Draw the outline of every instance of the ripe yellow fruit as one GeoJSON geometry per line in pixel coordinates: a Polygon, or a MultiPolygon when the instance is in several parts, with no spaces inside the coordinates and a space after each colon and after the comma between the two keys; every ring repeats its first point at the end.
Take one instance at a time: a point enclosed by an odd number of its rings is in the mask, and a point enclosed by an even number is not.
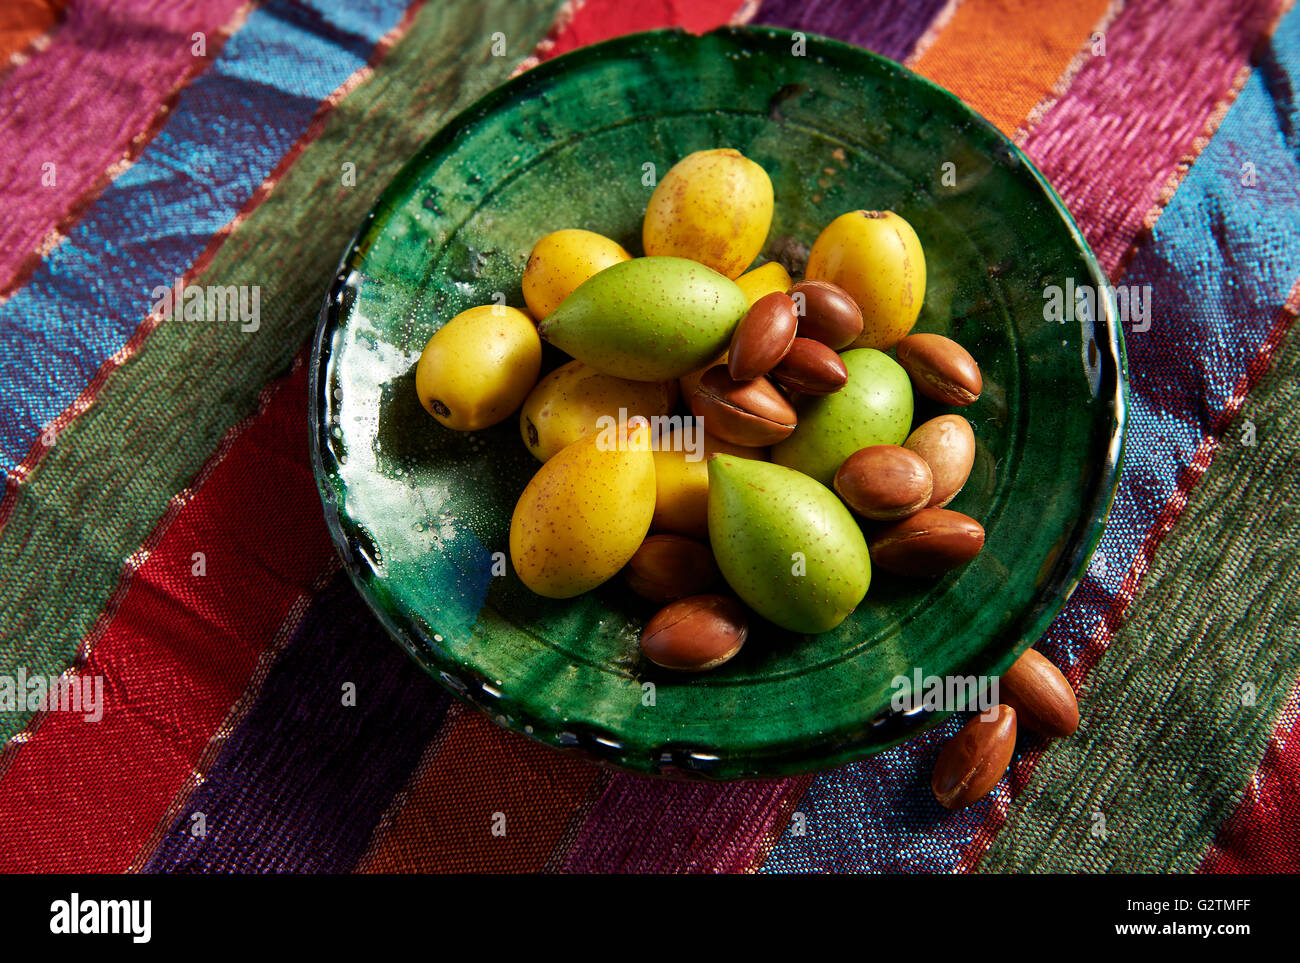
{"type": "Polygon", "coordinates": [[[793,285],[793,280],[781,262],[770,261],[736,278],[736,283],[744,293],[750,306],[769,293],[787,293],[793,285]]]}
{"type": "Polygon", "coordinates": [[[848,347],[887,350],[908,334],[918,317],[926,290],[926,264],[920,240],[909,223],[894,212],[854,211],[837,217],[819,235],[810,253],[805,273],[806,278],[831,282],[845,289],[860,307],[864,321],[863,333],[848,347]]]}
{"type": "Polygon", "coordinates": [[[416,389],[422,405],[443,425],[456,430],[471,431],[489,427],[509,417],[522,403],[538,379],[541,362],[541,342],[531,318],[520,310],[502,305],[484,305],[461,312],[441,327],[426,344],[416,369],[416,389]]]}
{"type": "Polygon", "coordinates": [[[692,153],[673,166],[658,183],[648,204],[643,225],[643,245],[647,256],[675,256],[696,260],[732,279],[739,277],[762,250],[772,221],[774,198],[771,182],[763,168],[734,149],[723,148],[692,153]]]}
{"type": "Polygon", "coordinates": [[[636,552],[648,532],[655,505],[655,469],[650,447],[650,427],[642,418],[630,422],[623,431],[614,426],[579,439],[545,462],[526,487],[514,509],[509,538],[512,565],[523,582],[535,593],[550,598],[570,598],[591,590],[618,573],[636,552]]]}
{"type": "Polygon", "coordinates": [[[539,322],[547,317],[581,284],[605,268],[631,259],[631,255],[615,241],[594,232],[578,229],[564,229],[547,234],[536,243],[530,255],[522,281],[523,296],[530,312],[539,322]]]}
{"type": "Polygon", "coordinates": [[[683,447],[674,432],[667,440],[661,437],[654,455],[657,493],[652,525],[653,529],[707,538],[708,476],[708,459],[714,453],[730,454],[759,461],[768,460],[768,449],[738,446],[704,434],[702,456],[697,460],[690,459],[685,451],[671,449],[683,447]]]}
{"type": "Polygon", "coordinates": [[[667,415],[676,400],[678,390],[677,381],[653,382],[637,382],[603,374],[579,361],[572,361],[551,372],[539,381],[525,401],[520,414],[520,430],[526,446],[539,460],[545,462],[569,444],[597,430],[599,419],[604,416],[618,417],[620,409],[625,409],[628,419],[635,416],[650,417],[667,415]]]}

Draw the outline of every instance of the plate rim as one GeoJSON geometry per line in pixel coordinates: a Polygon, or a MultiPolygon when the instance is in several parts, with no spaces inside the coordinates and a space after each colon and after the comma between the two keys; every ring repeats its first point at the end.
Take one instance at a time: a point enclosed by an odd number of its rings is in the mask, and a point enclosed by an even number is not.
{"type": "Polygon", "coordinates": [[[346,246],[317,318],[308,371],[308,433],[313,472],[333,547],[360,596],[387,631],[425,672],[456,698],[484,712],[498,725],[553,748],[577,751],[596,762],[636,774],[698,779],[733,779],[795,776],[828,769],[875,755],[943,722],[952,712],[883,713],[863,724],[871,737],[845,740],[832,733],[818,742],[771,743],[764,752],[751,751],[731,758],[741,764],[723,772],[713,758],[702,758],[669,740],[650,748],[651,766],[640,764],[597,732],[535,716],[502,711],[513,703],[471,668],[441,654],[434,645],[422,644],[381,605],[365,578],[340,516],[326,464],[325,373],[331,362],[354,263],[363,257],[358,248],[378,210],[388,207],[409,174],[454,140],[460,130],[494,110],[520,89],[560,74],[575,60],[601,59],[608,54],[622,56],[662,37],[752,36],[793,37],[797,32],[848,57],[864,58],[908,84],[920,84],[999,142],[1011,160],[1028,172],[1067,229],[1099,295],[1093,333],[1103,374],[1113,369],[1115,385],[1104,401],[1111,420],[1106,456],[1090,499],[1078,517],[1073,535],[1051,567],[1066,574],[1049,579],[1044,593],[1052,598],[1025,622],[1015,645],[986,663],[981,674],[999,675],[1040,638],[1074,592],[1103,535],[1117,492],[1126,449],[1129,396],[1127,350],[1108,278],[1067,207],[1045,176],[1010,138],[956,95],[896,62],[864,48],[812,32],[761,25],[727,25],[698,35],[680,28],[641,31],[575,49],[519,73],[484,93],[448,120],[411,155],[382,190],[346,246]]]}

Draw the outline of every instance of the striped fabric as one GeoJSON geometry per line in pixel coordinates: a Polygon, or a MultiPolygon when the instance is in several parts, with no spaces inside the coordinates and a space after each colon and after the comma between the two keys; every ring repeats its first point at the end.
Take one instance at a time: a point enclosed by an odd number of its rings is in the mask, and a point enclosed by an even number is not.
{"type": "Polygon", "coordinates": [[[8,212],[0,229],[0,674],[104,679],[103,718],[91,725],[73,713],[0,712],[0,870],[82,872],[298,872],[1297,871],[1300,867],[1300,591],[1300,341],[1293,323],[1300,306],[1300,15],[1284,0],[665,0],[485,0],[10,0],[0,12],[0,176],[8,212]],[[1126,332],[1132,388],[1131,436],[1115,507],[1092,568],[1040,644],[1078,687],[1085,722],[1070,741],[1025,741],[998,792],[960,814],[941,810],[928,793],[928,769],[957,720],[870,760],[805,778],[715,785],[676,783],[613,772],[511,735],[449,697],[392,645],[341,573],[321,518],[307,450],[306,348],[320,299],[348,237],[405,158],[474,97],[537,61],[625,32],[674,25],[696,30],[747,20],[825,34],[873,49],[950,88],[1022,145],[1060,192],[1115,284],[1151,286],[1151,320],[1126,332]],[[261,327],[189,326],[158,308],[158,291],[179,281],[260,287],[261,327]],[[507,57],[490,54],[494,33],[507,36],[507,57]]]}

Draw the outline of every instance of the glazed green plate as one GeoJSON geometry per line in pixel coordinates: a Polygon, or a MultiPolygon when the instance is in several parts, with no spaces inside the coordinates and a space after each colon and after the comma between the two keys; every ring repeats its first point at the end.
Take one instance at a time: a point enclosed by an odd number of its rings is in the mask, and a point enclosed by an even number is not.
{"type": "MultiPolygon", "coordinates": [[[[1099,537],[1117,482],[1124,417],[1124,350],[1102,274],[1075,225],[1043,178],[1004,136],[946,92],[889,61],[835,41],[810,36],[800,57],[787,31],[744,27],[698,37],[679,32],[645,33],[582,49],[527,72],[477,102],[431,140],[390,185],[347,252],[323,312],[313,359],[312,412],[314,456],[326,517],[351,578],[395,639],[430,673],[506,727],[637,772],[725,778],[804,772],[848,762],[905,739],[940,715],[892,710],[895,677],[998,674],[1039,637],[1069,594],[1099,537]],[[979,443],[973,475],[952,507],[983,522],[987,546],[973,562],[939,581],[911,581],[877,573],[864,604],[834,632],[798,637],[760,622],[737,658],[716,672],[687,677],[658,670],[638,657],[638,634],[653,609],[615,580],[581,598],[556,602],[533,595],[508,568],[508,531],[513,505],[538,465],[523,446],[516,418],[477,434],[444,430],[419,407],[414,386],[414,365],[430,334],[458,311],[500,298],[522,307],[520,280],[531,247],[544,232],[577,227],[608,234],[639,255],[641,216],[658,175],[692,150],[735,147],[769,171],[777,200],[768,253],[809,243],[838,214],[858,208],[893,209],[912,222],[925,246],[929,279],[918,331],[943,332],[964,344],[981,364],[986,388],[967,411],[979,443]],[[1045,292],[1068,282],[1103,290],[1098,302],[1067,305],[1061,321],[1044,319],[1045,292]]],[[[918,405],[917,421],[939,410],[918,405]]]]}

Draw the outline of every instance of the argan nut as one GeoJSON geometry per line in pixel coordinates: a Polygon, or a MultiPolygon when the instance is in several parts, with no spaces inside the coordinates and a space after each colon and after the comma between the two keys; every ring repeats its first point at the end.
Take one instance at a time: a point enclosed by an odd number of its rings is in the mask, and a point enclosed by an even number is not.
{"type": "Polygon", "coordinates": [[[795,284],[789,291],[799,313],[798,335],[820,342],[835,350],[843,349],[853,342],[863,331],[863,317],[859,306],[844,289],[830,282],[817,280],[804,280],[795,284]]]}
{"type": "Polygon", "coordinates": [[[966,515],[946,509],[926,508],[877,532],[869,539],[869,550],[872,563],[887,571],[906,576],[935,577],[967,562],[976,556],[983,547],[985,534],[981,524],[966,515]]]}
{"type": "Polygon", "coordinates": [[[747,447],[765,447],[780,442],[792,434],[797,424],[797,415],[790,403],[766,377],[739,382],[731,378],[726,366],[718,365],[706,371],[689,402],[692,412],[703,420],[705,431],[724,441],[747,447]]]}
{"type": "Polygon", "coordinates": [[[707,545],[685,536],[673,534],[658,534],[646,538],[624,568],[625,581],[634,592],[647,599],[661,604],[704,592],[717,580],[719,572],[710,549],[707,545]]]}
{"type": "Polygon", "coordinates": [[[942,508],[952,501],[965,485],[971,473],[975,456],[975,438],[970,423],[961,415],[944,415],[928,420],[916,428],[904,442],[904,447],[914,452],[924,459],[929,466],[933,477],[933,491],[927,507],[942,508]]]}
{"type": "Polygon", "coordinates": [[[897,345],[897,360],[910,376],[917,390],[926,397],[944,404],[967,406],[977,400],[982,390],[982,376],[975,360],[960,344],[941,335],[922,333],[903,338],[897,345]]]}
{"type": "Polygon", "coordinates": [[[673,602],[658,612],[645,626],[640,639],[641,651],[651,661],[665,668],[683,671],[697,672],[714,668],[731,659],[741,648],[747,636],[748,622],[744,608],[736,599],[719,595],[697,595],[673,602]]]}
{"type": "Polygon", "coordinates": [[[796,335],[797,320],[794,301],[785,293],[773,292],[757,300],[738,324],[733,334],[728,354],[728,369],[732,378],[738,381],[750,380],[764,375],[777,365],[790,349],[796,335]]]}
{"type": "Polygon", "coordinates": [[[933,484],[931,469],[921,456],[901,446],[889,445],[875,445],[857,451],[844,462],[834,477],[833,487],[849,507],[859,515],[872,520],[893,521],[907,517],[925,507],[930,500],[933,484]]]}
{"type": "Polygon", "coordinates": [[[971,719],[940,753],[932,775],[932,790],[939,803],[950,810],[965,808],[982,798],[995,788],[1006,771],[1013,754],[1017,730],[1016,711],[1008,705],[1000,704],[986,715],[982,713],[971,719]]]}
{"type": "Polygon", "coordinates": [[[771,371],[772,377],[787,388],[811,395],[824,395],[838,391],[847,383],[848,375],[845,364],[837,352],[821,342],[797,336],[783,360],[771,371]]]}
{"type": "Polygon", "coordinates": [[[1076,697],[1068,681],[1053,663],[1034,649],[1027,649],[998,681],[1001,701],[1014,708],[1021,725],[1031,730],[1050,737],[1067,737],[1074,733],[1079,723],[1079,709],[1076,697]]]}

